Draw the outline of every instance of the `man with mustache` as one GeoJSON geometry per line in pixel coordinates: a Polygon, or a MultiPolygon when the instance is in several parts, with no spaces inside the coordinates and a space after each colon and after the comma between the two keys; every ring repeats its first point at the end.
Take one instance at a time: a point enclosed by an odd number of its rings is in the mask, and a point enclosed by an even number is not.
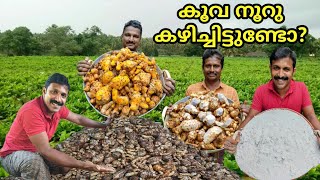
{"type": "MultiPolygon", "coordinates": [[[[239,127],[240,131],[253,117],[263,111],[273,108],[288,108],[303,114],[306,118],[312,125],[315,130],[320,130],[320,124],[314,111],[308,90],[306,86],[303,82],[298,82],[293,80],[293,76],[296,71],[296,55],[294,51],[287,47],[280,47],[273,52],[270,57],[270,70],[272,79],[266,84],[262,85],[256,89],[253,97],[253,101],[248,115],[245,120],[241,123],[239,127]]],[[[239,141],[239,137],[236,141],[231,138],[228,138],[225,143],[225,149],[231,153],[235,153],[237,144],[239,141]]],[[[319,131],[314,131],[317,132],[319,137],[319,131]]]]}
{"type": "Polygon", "coordinates": [[[192,94],[193,93],[210,91],[214,91],[217,93],[222,93],[228,98],[232,100],[237,103],[239,103],[239,100],[237,92],[234,88],[225,84],[221,82],[221,74],[223,69],[224,63],[224,57],[220,51],[216,49],[208,49],[204,51],[202,58],[202,69],[204,76],[204,81],[193,84],[188,87],[186,92],[186,96],[188,96],[192,94]]]}
{"type": "MultiPolygon", "coordinates": [[[[140,45],[142,36],[142,26],[140,22],[136,20],[131,20],[125,24],[123,30],[121,37],[122,43],[123,48],[127,47],[128,48],[132,51],[137,51],[140,45]]],[[[86,74],[91,67],[92,63],[92,61],[87,58],[85,60],[79,61],[77,66],[78,74],[82,76],[86,74]]],[[[175,81],[171,78],[165,77],[164,80],[165,82],[161,85],[163,85],[163,91],[169,96],[173,94],[175,90],[175,81]]]]}
{"type": "Polygon", "coordinates": [[[20,177],[23,179],[37,179],[42,180],[51,179],[50,173],[54,174],[61,173],[65,173],[71,168],[78,168],[91,171],[104,172],[112,172],[116,171],[112,167],[100,166],[87,161],[85,162],[77,160],[72,157],[50,147],[49,141],[54,135],[59,123],[60,119],[65,119],[76,124],[88,127],[97,128],[104,128],[112,122],[110,120],[104,123],[97,122],[81,115],[72,112],[64,105],[67,99],[70,88],[68,80],[63,74],[55,73],[47,80],[43,88],[41,96],[24,104],[18,112],[7,135],[3,146],[0,152],[0,158],[3,167],[11,176],[20,177]]]}

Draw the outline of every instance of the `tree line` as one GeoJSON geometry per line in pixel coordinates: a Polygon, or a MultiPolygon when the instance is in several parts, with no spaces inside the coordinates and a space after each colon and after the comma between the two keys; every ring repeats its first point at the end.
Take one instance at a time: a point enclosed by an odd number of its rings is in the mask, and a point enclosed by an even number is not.
{"type": "MultiPolygon", "coordinates": [[[[109,51],[122,48],[120,33],[119,36],[114,36],[103,33],[99,27],[93,26],[78,34],[69,26],[58,26],[53,24],[42,33],[33,33],[26,27],[21,26],[11,30],[0,32],[0,55],[13,56],[47,55],[52,56],[72,56],[76,55],[85,56],[90,56],[99,55],[109,51]]],[[[316,38],[309,34],[308,33],[303,44],[298,43],[272,44],[246,44],[241,48],[219,48],[226,56],[265,56],[271,53],[272,50],[279,46],[287,46],[293,49],[300,56],[320,56],[320,38],[316,38]]],[[[141,45],[139,50],[149,56],[155,56],[164,55],[169,56],[173,55],[190,56],[201,56],[203,52],[203,49],[200,44],[193,44],[189,43],[185,44],[155,44],[151,38],[142,38],[141,45]]],[[[280,28],[286,28],[284,25],[280,28]]]]}

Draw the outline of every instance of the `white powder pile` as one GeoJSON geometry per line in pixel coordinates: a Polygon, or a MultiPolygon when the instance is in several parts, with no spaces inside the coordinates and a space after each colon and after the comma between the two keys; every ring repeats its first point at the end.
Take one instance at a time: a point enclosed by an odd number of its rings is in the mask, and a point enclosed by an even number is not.
{"type": "Polygon", "coordinates": [[[245,127],[241,133],[240,141],[237,147],[236,160],[240,168],[251,177],[258,179],[282,180],[298,178],[309,171],[313,167],[320,163],[320,151],[316,136],[312,133],[314,132],[304,117],[301,115],[292,111],[284,109],[274,109],[265,111],[254,117],[245,127]]]}

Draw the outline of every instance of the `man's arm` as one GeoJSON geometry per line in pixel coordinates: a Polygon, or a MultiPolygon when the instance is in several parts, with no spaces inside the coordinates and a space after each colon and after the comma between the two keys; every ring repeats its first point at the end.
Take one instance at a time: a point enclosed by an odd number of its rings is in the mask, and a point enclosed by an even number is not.
{"type": "Polygon", "coordinates": [[[246,100],[241,104],[240,105],[241,109],[243,113],[243,116],[247,117],[247,115],[248,115],[250,110],[250,106],[247,102],[246,100]]]}
{"type": "Polygon", "coordinates": [[[77,160],[72,157],[71,157],[66,154],[54,149],[50,147],[47,135],[45,132],[44,132],[31,136],[29,136],[29,138],[38,151],[43,157],[49,161],[54,163],[55,164],[63,167],[78,168],[92,171],[107,172],[114,172],[114,168],[110,167],[105,167],[94,164],[91,162],[85,162],[77,160]]]}
{"type": "Polygon", "coordinates": [[[111,119],[109,119],[105,122],[107,123],[103,123],[95,121],[81,115],[74,113],[70,111],[66,119],[72,122],[82,126],[94,128],[104,128],[110,124],[111,123],[111,119]]]}
{"type": "Polygon", "coordinates": [[[241,107],[242,109],[247,115],[244,120],[240,125],[238,129],[244,128],[247,123],[255,116],[260,113],[263,109],[263,94],[262,88],[257,88],[253,96],[253,98],[252,102],[251,107],[246,103],[246,100],[242,105],[241,107]]]}
{"type": "Polygon", "coordinates": [[[315,130],[320,130],[320,124],[319,120],[318,120],[316,115],[314,111],[314,109],[312,105],[311,105],[304,107],[302,110],[303,114],[312,125],[315,130]]]}
{"type": "Polygon", "coordinates": [[[255,116],[261,112],[254,109],[250,108],[249,113],[246,117],[244,121],[241,123],[238,129],[244,128],[246,124],[250,121],[251,121],[251,119],[255,116]]]}

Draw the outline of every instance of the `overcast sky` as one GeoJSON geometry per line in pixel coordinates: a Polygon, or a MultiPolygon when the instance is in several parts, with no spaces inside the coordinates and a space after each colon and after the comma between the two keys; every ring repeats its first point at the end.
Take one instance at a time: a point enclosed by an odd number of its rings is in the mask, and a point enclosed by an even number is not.
{"type": "Polygon", "coordinates": [[[50,0],[0,0],[0,31],[3,32],[8,29],[12,30],[17,27],[24,26],[30,29],[32,33],[43,33],[47,28],[53,24],[60,26],[70,25],[76,33],[80,33],[86,29],[94,25],[98,26],[105,34],[118,36],[121,34],[123,26],[126,22],[132,19],[137,19],[143,24],[143,37],[151,37],[163,28],[168,28],[175,32],[177,28],[184,28],[185,24],[190,22],[198,24],[199,32],[209,32],[211,23],[218,22],[225,28],[239,28],[243,29],[250,28],[278,28],[282,25],[286,25],[289,28],[295,28],[299,25],[306,25],[309,29],[309,33],[315,37],[320,39],[320,0],[261,0],[257,1],[249,0],[245,1],[239,0],[218,0],[214,1],[202,0],[143,0],[50,0]],[[284,5],[284,10],[285,20],[283,24],[276,24],[270,19],[266,19],[260,24],[254,24],[250,19],[242,20],[238,20],[234,18],[233,9],[239,3],[258,3],[262,5],[269,3],[274,4],[278,3],[284,5]],[[211,5],[215,3],[220,4],[231,4],[230,13],[231,19],[225,20],[219,20],[214,19],[206,24],[200,24],[198,20],[181,20],[177,18],[177,10],[181,8],[188,3],[194,3],[198,8],[200,3],[211,5]]]}

